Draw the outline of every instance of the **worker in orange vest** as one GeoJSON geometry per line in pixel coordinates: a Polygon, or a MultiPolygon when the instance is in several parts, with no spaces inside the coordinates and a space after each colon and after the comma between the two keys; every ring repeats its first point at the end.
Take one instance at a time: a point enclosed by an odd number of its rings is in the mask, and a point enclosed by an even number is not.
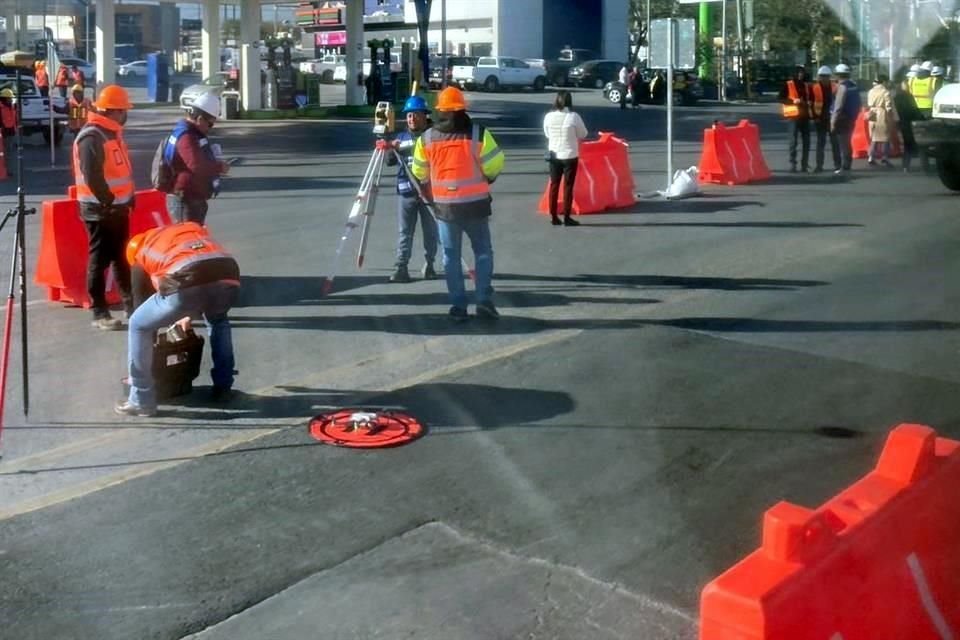
{"type": "Polygon", "coordinates": [[[85,75],[81,69],[80,70],[78,66],[74,65],[71,68],[71,74],[70,74],[72,82],[76,85],[79,85],[85,87],[85,75]]]}
{"type": "Polygon", "coordinates": [[[802,170],[805,174],[809,169],[809,157],[810,135],[809,120],[810,114],[806,71],[803,66],[797,66],[794,77],[786,81],[780,93],[783,115],[789,124],[790,132],[790,140],[789,153],[791,172],[797,172],[797,153],[798,139],[802,148],[800,161],[802,170]]]}
{"type": "Polygon", "coordinates": [[[35,82],[42,97],[49,97],[49,76],[44,61],[37,61],[35,64],[35,82]]]}
{"type": "Polygon", "coordinates": [[[8,87],[0,90],[0,126],[2,126],[2,133],[5,139],[11,139],[16,135],[17,123],[17,108],[14,101],[15,95],[12,89],[8,87]]]}
{"type": "Polygon", "coordinates": [[[61,63],[58,69],[55,81],[55,86],[60,90],[61,97],[66,98],[69,85],[69,70],[65,64],[61,63]]]}
{"type": "Polygon", "coordinates": [[[823,65],[819,68],[816,81],[810,85],[809,95],[810,118],[816,129],[815,167],[814,172],[819,174],[824,168],[826,144],[830,140],[834,170],[840,169],[841,163],[839,149],[836,143],[836,139],[830,135],[830,119],[833,102],[835,87],[831,80],[832,72],[831,67],[823,65]]]}
{"type": "Polygon", "coordinates": [[[71,89],[71,96],[68,102],[68,127],[72,133],[76,136],[86,123],[89,111],[92,111],[92,104],[89,98],[86,98],[84,94],[84,87],[80,85],[74,85],[71,89]]]}
{"type": "Polygon", "coordinates": [[[446,280],[451,307],[448,313],[453,321],[462,322],[468,319],[466,293],[464,287],[461,260],[462,234],[466,234],[470,240],[475,258],[476,313],[481,319],[496,320],[499,314],[492,301],[493,252],[488,220],[492,214],[490,184],[499,176],[504,164],[504,155],[490,131],[471,120],[466,111],[466,102],[463,93],[455,87],[448,87],[440,93],[436,106],[437,112],[433,127],[425,131],[418,139],[414,148],[412,173],[420,182],[430,182],[437,217],[439,234],[442,245],[446,280]]]}
{"type": "Polygon", "coordinates": [[[135,190],[130,159],[122,134],[128,111],[133,106],[125,89],[116,85],[107,85],[102,89],[95,105],[97,112],[89,114],[86,124],[75,137],[73,148],[73,167],[81,217],[85,223],[89,238],[89,252],[87,284],[93,311],[93,326],[102,330],[120,330],[121,320],[112,318],[105,297],[105,271],[112,263],[117,282],[128,316],[132,313],[132,299],[129,266],[125,259],[125,247],[129,233],[129,217],[134,205],[135,190]]]}
{"type": "Polygon", "coordinates": [[[234,380],[234,356],[228,312],[236,302],[240,286],[239,268],[235,259],[212,238],[206,228],[194,222],[182,222],[151,230],[133,237],[127,245],[126,255],[139,291],[141,280],[148,281],[148,287],[157,291],[136,308],[130,319],[128,337],[128,354],[130,391],[127,400],[115,406],[116,413],[132,416],[155,416],[157,403],[153,374],[153,344],[158,329],[202,313],[208,326],[212,357],[213,400],[228,399],[234,380]]]}

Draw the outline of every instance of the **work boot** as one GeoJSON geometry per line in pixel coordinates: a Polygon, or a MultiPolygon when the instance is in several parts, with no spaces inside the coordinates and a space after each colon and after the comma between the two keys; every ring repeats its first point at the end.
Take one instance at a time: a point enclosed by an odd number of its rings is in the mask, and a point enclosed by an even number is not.
{"type": "Polygon", "coordinates": [[[231,400],[233,396],[233,388],[214,385],[211,390],[210,395],[210,399],[215,402],[227,402],[231,400]]]}
{"type": "Polygon", "coordinates": [[[109,314],[107,315],[95,318],[92,322],[92,326],[103,331],[116,331],[122,329],[122,323],[119,319],[113,318],[109,314]]]}
{"type": "Polygon", "coordinates": [[[488,301],[484,302],[481,302],[476,305],[476,314],[478,318],[489,320],[497,320],[500,318],[500,314],[492,302],[488,301]]]}
{"type": "Polygon", "coordinates": [[[114,410],[116,414],[134,417],[153,417],[157,415],[157,410],[154,408],[143,407],[132,404],[128,401],[125,401],[114,406],[114,410]]]}
{"type": "Polygon", "coordinates": [[[423,279],[429,280],[436,279],[438,275],[432,263],[428,263],[424,265],[421,272],[423,279]]]}
{"type": "Polygon", "coordinates": [[[411,282],[411,279],[408,270],[406,266],[397,266],[395,272],[389,277],[389,282],[394,283],[407,283],[411,282]]]}
{"type": "Polygon", "coordinates": [[[469,320],[469,316],[467,310],[464,308],[455,306],[450,308],[448,314],[450,318],[453,322],[458,324],[463,323],[469,320]]]}
{"type": "Polygon", "coordinates": [[[551,224],[555,226],[558,226],[562,224],[560,218],[555,214],[551,214],[551,224]]]}
{"type": "Polygon", "coordinates": [[[580,224],[579,222],[575,220],[570,216],[565,216],[563,221],[563,225],[568,227],[573,226],[579,226],[580,224]]]}

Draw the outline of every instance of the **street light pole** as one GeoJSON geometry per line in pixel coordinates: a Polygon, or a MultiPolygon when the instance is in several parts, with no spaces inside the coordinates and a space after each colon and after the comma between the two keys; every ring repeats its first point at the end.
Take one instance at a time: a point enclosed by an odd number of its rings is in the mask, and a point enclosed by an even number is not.
{"type": "Polygon", "coordinates": [[[442,68],[441,85],[444,89],[447,85],[447,75],[448,63],[446,51],[447,37],[446,33],[447,25],[447,17],[446,10],[447,4],[446,0],[441,0],[441,36],[440,51],[442,68]]]}

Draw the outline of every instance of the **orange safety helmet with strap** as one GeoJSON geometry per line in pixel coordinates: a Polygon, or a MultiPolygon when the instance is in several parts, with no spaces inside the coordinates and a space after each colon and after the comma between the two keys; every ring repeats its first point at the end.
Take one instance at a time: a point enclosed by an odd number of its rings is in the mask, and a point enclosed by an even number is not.
{"type": "Polygon", "coordinates": [[[210,236],[206,228],[194,222],[184,222],[153,229],[134,236],[127,245],[126,256],[130,266],[141,266],[158,290],[160,279],[168,275],[176,273],[189,265],[205,260],[233,257],[216,242],[210,236]]]}
{"type": "Polygon", "coordinates": [[[789,104],[782,105],[783,115],[786,119],[798,119],[800,116],[800,106],[794,102],[800,99],[800,95],[798,91],[796,81],[791,79],[787,81],[788,98],[792,102],[789,104]]]}
{"type": "Polygon", "coordinates": [[[434,200],[437,204],[446,205],[481,201],[490,198],[489,183],[481,168],[481,153],[483,142],[483,133],[479,124],[473,124],[470,136],[437,134],[436,129],[429,129],[423,133],[421,138],[423,149],[430,166],[430,180],[434,200]]]}
{"type": "Polygon", "coordinates": [[[100,135],[104,140],[103,158],[103,177],[114,196],[114,204],[119,205],[131,202],[134,196],[135,189],[127,147],[122,138],[122,126],[111,119],[96,113],[89,113],[86,125],[75,138],[73,150],[73,167],[77,192],[76,199],[82,203],[97,204],[99,201],[85,180],[81,171],[79,159],[78,144],[84,137],[91,135],[100,135]],[[105,129],[115,134],[113,140],[107,137],[99,128],[105,129]]]}

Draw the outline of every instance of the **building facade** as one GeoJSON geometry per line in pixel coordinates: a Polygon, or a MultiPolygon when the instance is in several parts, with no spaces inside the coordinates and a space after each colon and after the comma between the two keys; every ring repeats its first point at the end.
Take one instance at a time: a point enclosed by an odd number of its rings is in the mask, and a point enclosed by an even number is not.
{"type": "MultiPolygon", "coordinates": [[[[619,60],[626,59],[628,54],[628,0],[448,0],[446,10],[447,51],[457,55],[501,55],[525,58],[555,59],[562,48],[566,46],[595,50],[601,57],[619,60]]],[[[440,52],[442,0],[433,0],[431,12],[429,38],[431,50],[440,52]]],[[[416,25],[416,10],[413,0],[407,0],[404,9],[405,23],[416,25]]]]}

